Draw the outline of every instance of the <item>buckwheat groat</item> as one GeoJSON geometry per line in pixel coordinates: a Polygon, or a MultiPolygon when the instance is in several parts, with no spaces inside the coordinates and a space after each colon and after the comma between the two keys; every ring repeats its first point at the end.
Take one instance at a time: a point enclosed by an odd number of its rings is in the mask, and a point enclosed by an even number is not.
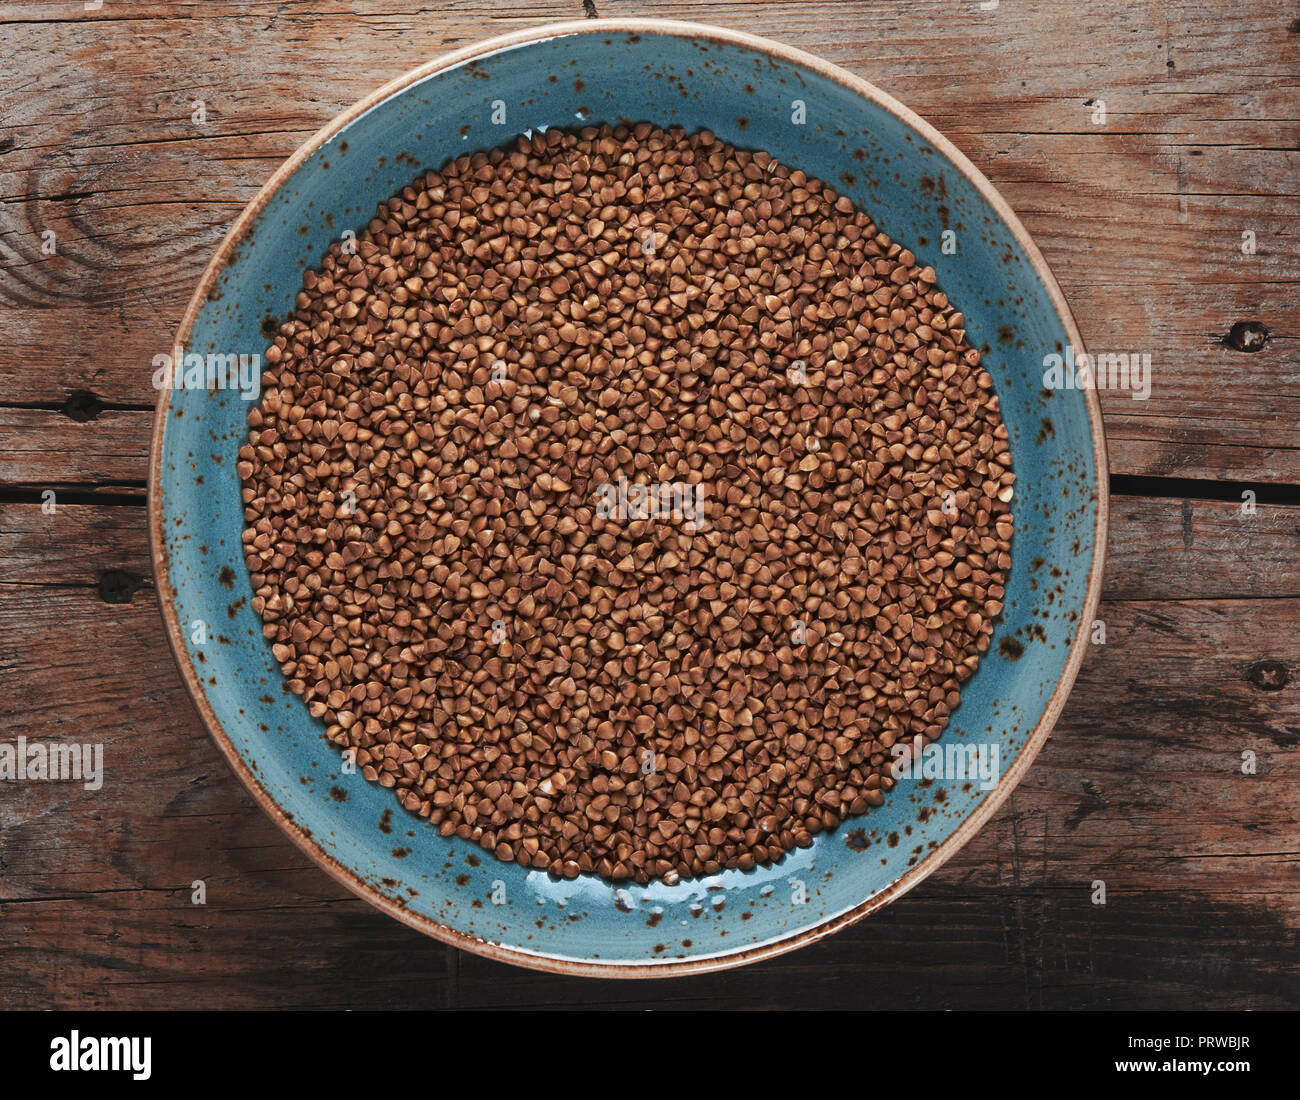
{"type": "Polygon", "coordinates": [[[571,878],[585,872],[645,882],[763,864],[884,800],[895,742],[939,738],[1000,612],[1012,536],[1010,456],[996,394],[935,274],[819,181],[712,136],[643,126],[549,132],[430,171],[384,204],[350,253],[338,244],[306,278],[294,311],[265,355],[269,366],[240,461],[255,607],[288,681],[338,744],[410,811],[509,860],[571,878]]]}

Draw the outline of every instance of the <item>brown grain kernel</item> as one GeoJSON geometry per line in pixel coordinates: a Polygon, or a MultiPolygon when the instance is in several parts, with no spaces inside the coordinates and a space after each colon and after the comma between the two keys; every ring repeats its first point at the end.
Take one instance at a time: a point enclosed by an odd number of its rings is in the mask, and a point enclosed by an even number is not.
{"type": "Polygon", "coordinates": [[[356,750],[363,776],[391,789],[406,809],[500,857],[561,876],[666,881],[766,863],[887,798],[892,745],[940,736],[994,630],[1010,563],[1014,472],[991,378],[934,273],[816,179],[707,135],[643,126],[540,133],[507,149],[456,159],[383,204],[351,251],[332,246],[267,353],[262,399],[236,463],[245,495],[245,557],[272,653],[335,745],[356,750]],[[599,511],[599,486],[685,485],[703,503],[697,520],[599,511]]]}

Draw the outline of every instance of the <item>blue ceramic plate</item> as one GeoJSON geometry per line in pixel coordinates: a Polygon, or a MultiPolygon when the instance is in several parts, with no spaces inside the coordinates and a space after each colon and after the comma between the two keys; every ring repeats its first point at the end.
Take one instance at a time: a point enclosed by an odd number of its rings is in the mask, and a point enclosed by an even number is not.
{"type": "Polygon", "coordinates": [[[250,604],[252,592],[241,552],[242,505],[234,458],[246,435],[247,400],[234,387],[169,388],[160,394],[152,453],[150,509],[158,589],[170,638],[188,686],[213,736],[257,799],[304,851],[355,892],[404,922],[459,947],[528,966],[573,973],[642,977],[719,968],[773,955],[828,934],[894,899],[944,862],[1004,801],[1048,735],[1076,674],[1096,608],[1105,540],[1105,450],[1094,392],[1043,388],[1044,357],[1082,344],[1058,287],[1018,221],[984,177],[934,129],[869,84],[805,53],[735,32],[677,22],[604,20],[544,26],[462,50],[401,78],[338,117],[287,161],[236,223],[202,278],[176,340],[189,356],[264,354],[268,329],[291,310],[302,276],[345,231],[361,232],[380,202],[452,156],[502,145],[524,129],[636,120],[710,130],[737,146],[762,149],[847,194],[887,232],[936,269],[996,383],[1017,473],[1012,567],[1003,619],[940,744],[997,749],[1000,767],[995,783],[946,778],[901,781],[884,804],[769,867],[677,883],[616,887],[591,876],[565,882],[503,862],[403,811],[390,792],[349,773],[300,698],[288,691],[250,604]]]}

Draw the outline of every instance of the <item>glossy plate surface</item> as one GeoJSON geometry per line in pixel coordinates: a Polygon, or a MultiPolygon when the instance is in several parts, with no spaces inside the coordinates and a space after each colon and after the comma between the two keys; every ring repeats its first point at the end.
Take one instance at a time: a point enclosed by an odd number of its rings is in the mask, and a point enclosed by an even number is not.
{"type": "Polygon", "coordinates": [[[1095,610],[1105,541],[1105,451],[1094,393],[1043,388],[1043,356],[1082,346],[1059,291],[1035,247],[991,185],[937,132],[884,94],[840,69],[778,44],[705,26],[644,20],[599,20],[538,28],[460,51],[396,81],[339,117],[291,158],[240,218],[204,276],[177,339],[189,353],[261,354],[268,330],[289,312],[303,274],[346,229],[360,233],[381,201],[452,156],[502,145],[523,129],[633,120],[710,129],[734,145],[762,149],[845,192],[888,233],[934,267],[994,378],[1010,436],[1017,480],[1012,568],[1002,622],[941,743],[998,746],[999,782],[902,781],[883,807],[848,822],[773,867],[666,885],[615,887],[592,877],[565,883],[496,859],[473,844],[439,837],[435,828],[402,810],[390,792],[341,770],[340,756],[299,698],[288,691],[250,605],[250,582],[241,554],[242,509],[234,458],[246,435],[247,402],[235,390],[164,390],[160,396],[151,467],[150,507],[158,588],[169,633],[187,683],[213,736],[261,804],[308,854],[352,889],[399,919],[457,946],[541,969],[635,977],[708,969],[751,961],[818,938],[899,896],[950,856],[1004,800],[1044,741],[1074,678],[1095,610]],[[497,100],[505,106],[506,126],[491,122],[497,100]],[[956,254],[942,251],[945,230],[955,234],[956,254]],[[197,645],[194,623],[202,620],[208,637],[197,645]]]}

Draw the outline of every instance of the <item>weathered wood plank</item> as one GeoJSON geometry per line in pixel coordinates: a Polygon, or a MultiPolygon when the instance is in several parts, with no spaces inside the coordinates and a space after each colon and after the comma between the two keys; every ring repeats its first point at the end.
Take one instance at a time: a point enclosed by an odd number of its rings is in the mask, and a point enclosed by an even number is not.
{"type": "Polygon", "coordinates": [[[93,505],[59,504],[56,493],[53,515],[32,504],[0,504],[0,559],[4,564],[3,582],[60,587],[97,585],[102,574],[115,570],[143,580],[151,576],[152,567],[147,528],[147,513],[145,507],[109,507],[93,505]]]}
{"type": "Polygon", "coordinates": [[[104,567],[131,572],[147,567],[142,508],[67,505],[48,517],[34,504],[0,505],[0,558],[13,566],[0,581],[0,719],[6,738],[97,739],[105,745],[105,784],[98,793],[67,784],[33,784],[0,802],[0,950],[23,960],[0,989],[4,1007],[109,1004],[119,1007],[660,1004],[709,1007],[802,1004],[874,1007],[1300,1007],[1300,800],[1293,780],[1300,758],[1300,598],[1294,585],[1299,507],[1261,507],[1250,521],[1230,502],[1192,501],[1189,525],[1178,502],[1123,497],[1114,509],[1115,547],[1103,608],[1107,642],[1092,648],[1058,728],[1021,786],[992,823],[930,880],[882,914],[811,949],[735,973],[662,983],[585,982],[534,975],[453,953],[369,909],[312,867],[259,812],[203,732],[173,666],[150,588],[141,588],[128,603],[106,607],[96,583],[104,567]],[[1277,691],[1253,669],[1267,659],[1290,680],[1277,691]],[[208,883],[208,905],[188,904],[193,879],[208,883]],[[1107,882],[1107,906],[1089,900],[1096,879],[1107,882]],[[1257,775],[1240,771],[1246,749],[1257,754],[1257,775]],[[1258,599],[1229,596],[1241,584],[1258,599]]]}
{"type": "Polygon", "coordinates": [[[0,486],[42,489],[73,485],[118,485],[145,482],[148,472],[148,452],[153,413],[146,410],[104,410],[94,420],[79,422],[56,410],[0,407],[0,486]]]}
{"type": "MultiPolygon", "coordinates": [[[[757,31],[821,54],[871,79],[935,122],[1001,187],[1053,264],[1092,348],[1151,351],[1156,381],[1149,402],[1104,394],[1113,469],[1120,473],[1300,482],[1300,198],[1297,194],[1296,34],[1285,11],[1259,4],[1228,19],[1191,1],[1096,12],[1063,5],[1004,5],[995,11],[931,0],[901,8],[860,4],[700,3],[660,0],[653,13],[757,31]],[[1236,321],[1259,321],[1273,336],[1253,355],[1223,346],[1222,337],[1236,321]],[[1106,122],[1095,126],[1087,100],[1105,100],[1106,122]],[[1256,255],[1240,252],[1245,230],[1256,233],[1256,255]],[[964,73],[961,95],[953,96],[951,73],[964,73]]],[[[0,369],[0,403],[59,405],[76,388],[133,407],[152,403],[149,360],[168,345],[192,287],[228,224],[271,172],[306,136],[344,106],[437,52],[506,30],[583,14],[580,2],[476,3],[451,12],[413,12],[389,1],[337,6],[297,3],[173,5],[113,0],[95,14],[65,3],[8,3],[2,17],[25,44],[0,79],[0,318],[10,350],[0,369]],[[58,233],[59,255],[40,256],[40,233],[58,233]],[[190,122],[191,103],[202,97],[209,108],[205,126],[190,122]]],[[[598,4],[604,15],[633,14],[625,3],[598,4]]],[[[147,429],[134,442],[143,455],[147,429]]]]}
{"type": "Polygon", "coordinates": [[[1111,496],[1111,529],[1103,600],[1110,601],[1206,600],[1247,597],[1268,598],[1300,596],[1300,507],[1260,503],[1236,502],[1124,496],[1111,496]]]}

